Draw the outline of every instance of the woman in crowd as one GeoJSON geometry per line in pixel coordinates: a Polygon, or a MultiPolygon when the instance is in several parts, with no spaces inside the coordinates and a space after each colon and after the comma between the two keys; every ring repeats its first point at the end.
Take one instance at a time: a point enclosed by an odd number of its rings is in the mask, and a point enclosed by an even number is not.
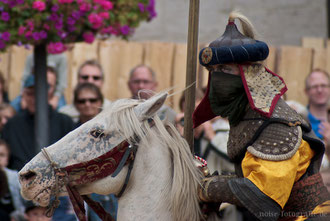
{"type": "Polygon", "coordinates": [[[79,85],[75,88],[74,95],[74,104],[79,113],[79,120],[77,124],[77,126],[79,126],[84,123],[96,116],[101,110],[101,109],[103,102],[103,96],[99,88],[93,84],[89,83],[84,83],[80,84],[77,84],[79,85]]]}

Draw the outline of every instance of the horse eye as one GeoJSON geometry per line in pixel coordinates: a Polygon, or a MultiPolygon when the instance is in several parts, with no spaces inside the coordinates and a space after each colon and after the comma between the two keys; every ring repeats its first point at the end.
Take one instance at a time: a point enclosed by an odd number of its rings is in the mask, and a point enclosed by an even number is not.
{"type": "Polygon", "coordinates": [[[99,138],[103,136],[104,134],[103,135],[103,130],[97,129],[90,132],[90,134],[95,138],[99,138]]]}

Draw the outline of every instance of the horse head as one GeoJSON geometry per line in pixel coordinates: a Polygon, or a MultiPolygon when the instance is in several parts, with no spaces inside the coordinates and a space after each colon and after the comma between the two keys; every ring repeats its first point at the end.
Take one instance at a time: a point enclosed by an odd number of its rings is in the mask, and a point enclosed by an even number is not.
{"type": "MultiPolygon", "coordinates": [[[[132,125],[141,129],[137,133],[142,136],[145,134],[144,128],[147,120],[153,117],[166,100],[167,93],[161,93],[145,101],[126,99],[119,100],[114,102],[109,109],[103,111],[94,118],[68,134],[57,142],[45,148],[45,151],[38,153],[30,162],[25,165],[19,173],[19,177],[21,185],[21,192],[23,197],[28,200],[32,200],[42,206],[49,205],[51,198],[54,194],[63,195],[67,195],[65,184],[84,175],[88,177],[90,174],[83,170],[74,171],[74,176],[67,177],[61,168],[67,168],[73,165],[83,164],[107,153],[119,145],[126,141],[130,144],[136,142],[135,138],[137,134],[133,134],[128,128],[132,125]],[[125,109],[130,109],[130,115],[135,115],[135,117],[128,116],[124,118],[117,115],[125,109]]],[[[91,183],[78,183],[77,188],[80,194],[89,194],[93,192],[101,194],[116,193],[120,190],[127,171],[127,166],[124,166],[116,177],[108,176],[91,183]],[[111,184],[108,180],[111,179],[111,184]]],[[[110,159],[108,164],[110,164],[121,159],[110,159]]]]}

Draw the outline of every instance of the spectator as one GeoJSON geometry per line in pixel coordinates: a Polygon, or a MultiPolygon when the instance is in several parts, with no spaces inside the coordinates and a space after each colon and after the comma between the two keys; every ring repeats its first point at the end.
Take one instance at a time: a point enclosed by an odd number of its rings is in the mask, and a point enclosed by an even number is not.
{"type": "Polygon", "coordinates": [[[34,204],[30,201],[28,201],[26,206],[25,213],[25,217],[26,221],[51,221],[52,219],[51,217],[47,217],[45,213],[46,213],[46,208],[44,207],[38,206],[34,204]]]}
{"type": "MultiPolygon", "coordinates": [[[[48,53],[47,56],[47,66],[52,67],[55,71],[57,80],[55,88],[54,96],[50,98],[49,102],[55,109],[57,108],[59,104],[65,104],[66,103],[63,95],[64,91],[67,86],[67,58],[65,54],[64,53],[60,54],[52,54],[48,53]]],[[[34,69],[34,58],[33,54],[30,54],[27,58],[25,63],[25,67],[23,72],[22,83],[22,88],[23,90],[24,84],[25,80],[26,82],[27,77],[33,73],[34,69]]]]}
{"type": "MultiPolygon", "coordinates": [[[[139,65],[135,67],[130,71],[128,83],[128,87],[131,93],[133,99],[147,99],[154,94],[155,91],[158,85],[155,72],[149,67],[145,65],[139,65]]],[[[174,124],[175,122],[176,113],[173,109],[166,105],[163,105],[161,109],[158,112],[159,117],[162,119],[166,119],[170,122],[174,124]]]]}
{"type": "Polygon", "coordinates": [[[77,122],[77,126],[79,126],[84,123],[96,116],[102,109],[103,100],[103,96],[99,88],[95,85],[91,83],[81,83],[83,84],[78,84],[74,92],[74,105],[77,110],[78,110],[79,114],[79,121],[77,122]]]}
{"type": "Polygon", "coordinates": [[[10,149],[8,145],[4,140],[0,140],[0,213],[1,221],[9,221],[12,214],[16,214],[16,216],[22,217],[24,214],[24,201],[20,194],[20,186],[18,178],[18,171],[9,169],[7,167],[9,159],[10,149]]]}
{"type": "MultiPolygon", "coordinates": [[[[24,84],[24,88],[22,94],[22,98],[26,103],[26,109],[9,120],[5,126],[3,132],[3,137],[11,147],[11,155],[9,164],[9,168],[19,170],[41,150],[35,150],[34,132],[35,96],[35,86],[34,75],[29,75],[24,84]]],[[[70,117],[59,113],[50,106],[48,107],[49,115],[49,145],[56,142],[74,128],[74,124],[70,117]]],[[[76,219],[71,206],[68,201],[68,197],[60,197],[61,204],[55,211],[53,220],[70,221],[76,219]]],[[[50,97],[53,89],[49,86],[48,94],[50,97]]]]}
{"type": "Polygon", "coordinates": [[[326,150],[326,154],[323,158],[322,165],[322,169],[329,168],[329,162],[330,156],[329,152],[330,140],[330,127],[328,109],[328,105],[330,98],[330,78],[329,74],[325,71],[320,69],[315,69],[305,78],[305,92],[308,98],[308,119],[316,136],[323,140],[325,142],[326,150]]]}
{"type": "MultiPolygon", "coordinates": [[[[101,90],[104,82],[104,74],[102,66],[96,61],[94,60],[87,60],[79,67],[78,72],[78,84],[85,83],[91,83],[95,85],[101,90]]],[[[68,104],[60,109],[59,112],[63,113],[69,116],[73,119],[74,122],[78,122],[79,117],[79,113],[78,111],[73,104],[68,104]]],[[[104,98],[103,100],[103,104],[102,108],[108,107],[111,102],[108,99],[104,98]]]]}
{"type": "Polygon", "coordinates": [[[3,103],[1,104],[0,105],[0,133],[1,135],[4,126],[10,118],[12,118],[16,113],[15,109],[9,104],[7,103],[3,103]]]}
{"type": "Polygon", "coordinates": [[[8,94],[6,88],[5,78],[4,77],[2,72],[0,70],[0,104],[5,103],[9,103],[8,94]]]}
{"type": "MultiPolygon", "coordinates": [[[[47,81],[49,88],[49,96],[48,101],[51,106],[55,109],[57,109],[65,105],[65,103],[62,99],[57,103],[57,107],[52,103],[52,99],[53,99],[55,95],[57,78],[56,70],[53,68],[49,66],[48,68],[47,66],[47,81]]],[[[11,103],[11,104],[17,112],[22,112],[25,108],[26,110],[26,102],[23,98],[22,100],[22,95],[18,95],[11,103]]]]}
{"type": "MultiPolygon", "coordinates": [[[[77,123],[77,127],[91,119],[97,115],[103,109],[101,109],[103,101],[103,96],[99,88],[95,85],[91,83],[82,83],[77,85],[76,89],[74,91],[74,104],[79,113],[79,120],[77,123]]],[[[100,202],[105,209],[115,218],[118,205],[117,200],[113,194],[107,195],[92,194],[91,196],[94,201],[100,202]]],[[[88,207],[87,212],[88,210],[88,216],[90,221],[100,221],[100,220],[96,213],[88,207]]]]}
{"type": "MultiPolygon", "coordinates": [[[[204,140],[208,141],[212,140],[215,135],[215,133],[213,129],[212,128],[212,123],[208,121],[196,128],[195,127],[194,134],[194,154],[200,156],[202,156],[202,144],[204,140]]],[[[176,115],[175,124],[176,127],[182,136],[183,136],[184,130],[183,132],[184,126],[184,115],[185,99],[185,95],[183,92],[182,94],[179,101],[179,107],[181,112],[176,115]]],[[[201,89],[196,88],[195,99],[195,106],[197,106],[203,97],[203,93],[201,89]]]]}

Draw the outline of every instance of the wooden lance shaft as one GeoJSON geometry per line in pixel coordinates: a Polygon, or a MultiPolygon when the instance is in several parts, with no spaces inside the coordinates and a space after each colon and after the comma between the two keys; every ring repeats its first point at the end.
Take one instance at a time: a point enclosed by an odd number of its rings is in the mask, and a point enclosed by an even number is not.
{"type": "Polygon", "coordinates": [[[187,90],[185,92],[185,102],[184,125],[184,136],[188,143],[191,149],[192,153],[194,152],[193,126],[192,118],[192,114],[194,110],[195,106],[195,97],[196,77],[197,59],[198,37],[199,10],[199,0],[190,0],[189,7],[189,24],[188,29],[187,52],[186,77],[186,86],[187,90]]]}
{"type": "Polygon", "coordinates": [[[34,52],[34,63],[35,71],[34,69],[35,79],[35,89],[36,109],[34,121],[35,141],[35,154],[39,153],[43,147],[49,146],[49,132],[50,124],[49,126],[48,94],[47,71],[47,57],[46,44],[35,45],[34,52]]]}

